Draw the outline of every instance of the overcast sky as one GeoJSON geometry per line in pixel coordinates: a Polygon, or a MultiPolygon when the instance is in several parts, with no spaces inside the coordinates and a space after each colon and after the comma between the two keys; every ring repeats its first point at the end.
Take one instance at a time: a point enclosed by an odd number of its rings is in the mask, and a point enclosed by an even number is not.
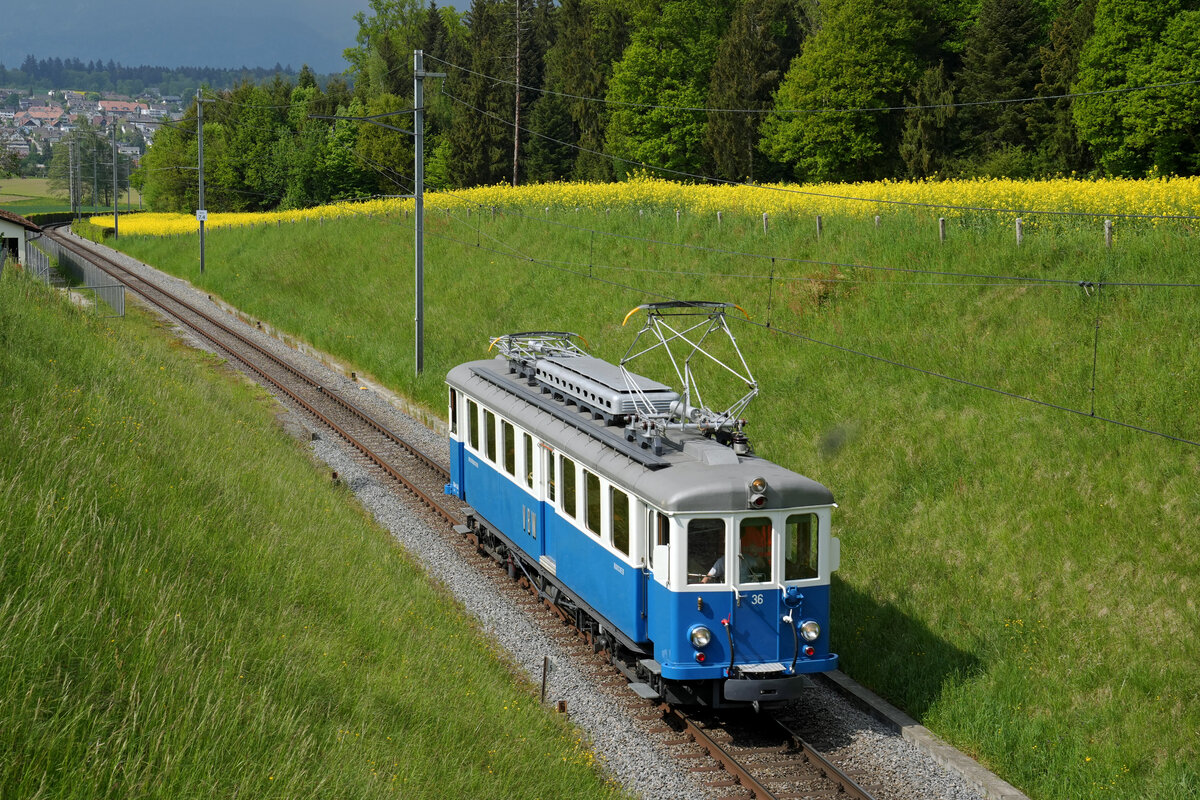
{"type": "MultiPolygon", "coordinates": [[[[347,66],[341,53],[356,43],[357,26],[353,16],[359,11],[369,11],[369,0],[104,0],[41,0],[24,6],[19,25],[10,19],[0,25],[0,64],[16,69],[29,53],[39,58],[73,58],[119,62],[125,65],[241,67],[272,67],[277,63],[298,69],[305,63],[319,73],[340,72],[347,66]]],[[[3,6],[16,6],[16,0],[3,0],[3,6]]]]}

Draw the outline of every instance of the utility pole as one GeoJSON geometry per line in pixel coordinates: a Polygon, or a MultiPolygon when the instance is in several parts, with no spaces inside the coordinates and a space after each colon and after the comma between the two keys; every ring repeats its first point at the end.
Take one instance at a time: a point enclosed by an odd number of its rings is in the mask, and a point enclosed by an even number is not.
{"type": "Polygon", "coordinates": [[[515,21],[516,50],[515,55],[514,103],[514,129],[512,186],[516,187],[518,183],[518,169],[519,155],[521,91],[520,83],[521,77],[520,68],[521,46],[521,1],[514,3],[516,16],[515,21]]]}
{"type": "Polygon", "coordinates": [[[72,217],[76,215],[76,193],[75,170],[75,138],[73,130],[68,141],[69,159],[69,173],[68,177],[69,185],[69,197],[72,217]]]}
{"type": "Polygon", "coordinates": [[[207,217],[207,212],[205,206],[204,183],[204,152],[203,119],[202,111],[204,102],[209,102],[202,97],[202,90],[197,88],[197,115],[198,137],[198,168],[199,180],[198,184],[199,206],[196,215],[199,226],[200,274],[204,274],[205,264],[205,224],[207,217]]]}
{"type": "Polygon", "coordinates": [[[415,269],[415,371],[418,376],[423,370],[424,330],[424,311],[423,294],[424,290],[423,203],[424,181],[423,130],[424,112],[423,80],[427,77],[446,77],[446,73],[432,73],[424,71],[422,50],[414,50],[414,161],[415,175],[414,179],[415,269]]]}
{"type": "Polygon", "coordinates": [[[117,123],[114,117],[112,124],[112,146],[113,168],[113,182],[112,191],[113,195],[114,239],[119,238],[118,227],[119,196],[118,189],[117,135],[117,123]]]}

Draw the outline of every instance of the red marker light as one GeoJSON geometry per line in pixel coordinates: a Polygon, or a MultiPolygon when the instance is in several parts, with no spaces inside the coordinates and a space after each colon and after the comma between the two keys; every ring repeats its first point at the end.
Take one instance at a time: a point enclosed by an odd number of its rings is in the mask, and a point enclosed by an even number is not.
{"type": "Polygon", "coordinates": [[[695,652],[695,660],[699,663],[704,663],[706,659],[705,654],[701,652],[695,652]]]}
{"type": "Polygon", "coordinates": [[[805,655],[810,657],[814,655],[815,651],[814,647],[810,646],[805,646],[804,651],[805,655]]]}

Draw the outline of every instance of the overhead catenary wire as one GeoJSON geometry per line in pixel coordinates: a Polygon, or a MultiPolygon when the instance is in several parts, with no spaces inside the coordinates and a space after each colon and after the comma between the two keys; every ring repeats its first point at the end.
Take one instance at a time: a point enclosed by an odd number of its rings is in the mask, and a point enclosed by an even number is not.
{"type": "MultiPolygon", "coordinates": [[[[997,275],[874,265],[860,263],[801,258],[774,253],[763,253],[733,250],[650,238],[628,234],[589,228],[505,208],[503,213],[540,224],[558,226],[579,232],[705,253],[755,259],[763,261],[800,264],[813,266],[958,278],[973,278],[978,280],[962,283],[937,282],[923,285],[968,286],[1005,285],[1019,284],[1030,287],[1040,285],[1055,286],[1093,286],[1155,288],[1200,288],[1200,283],[1137,282],[1129,281],[1098,281],[1082,278],[1043,278],[1024,276],[997,275]]],[[[713,277],[748,278],[767,278],[761,274],[736,274],[722,273],[713,277]]],[[[824,282],[862,282],[851,279],[807,278],[824,282]]],[[[659,270],[641,270],[666,274],[688,275],[696,273],[659,270]]],[[[475,201],[464,201],[483,210],[489,207],[475,201]]],[[[775,275],[777,279],[790,280],[784,276],[775,275]]]]}
{"type": "Polygon", "coordinates": [[[669,168],[611,154],[555,138],[529,128],[518,125],[495,114],[479,108],[447,91],[443,82],[441,92],[451,100],[477,113],[544,140],[619,163],[627,164],[641,169],[663,173],[690,180],[733,186],[740,186],[757,190],[871,204],[936,209],[947,209],[1002,214],[1098,218],[1179,220],[1186,221],[1200,220],[1200,215],[1145,214],[1118,212],[1091,212],[1002,208],[868,198],[798,189],[775,185],[755,184],[669,168]]]}
{"type": "MultiPolygon", "coordinates": [[[[796,331],[743,318],[742,323],[845,353],[979,390],[1000,395],[1015,400],[1063,412],[1187,445],[1200,447],[1200,442],[1150,428],[1095,414],[1094,410],[1085,411],[942,373],[850,347],[818,339],[796,331]]],[[[442,234],[430,233],[431,236],[463,245],[514,258],[522,262],[539,266],[637,293],[647,297],[669,300],[674,298],[639,287],[605,279],[582,270],[569,269],[558,263],[521,254],[517,255],[487,247],[442,234]]]]}
{"type": "Polygon", "coordinates": [[[630,102],[561,92],[519,83],[472,70],[427,54],[426,57],[453,69],[503,85],[507,85],[547,95],[586,102],[644,110],[660,110],[682,112],[709,113],[806,115],[860,113],[880,113],[984,106],[1034,102],[1118,94],[1194,85],[1200,84],[1200,79],[1194,80],[1149,84],[1083,92],[1072,92],[1016,98],[1003,98],[952,103],[864,107],[819,107],[803,109],[773,108],[752,109],[680,106],[630,102]]]}

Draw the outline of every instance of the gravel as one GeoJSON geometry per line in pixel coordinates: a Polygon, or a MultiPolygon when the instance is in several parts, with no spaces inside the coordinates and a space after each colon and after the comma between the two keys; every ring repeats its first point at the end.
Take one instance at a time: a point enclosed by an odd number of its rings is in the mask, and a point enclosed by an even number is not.
{"type": "MultiPolygon", "coordinates": [[[[519,604],[497,592],[491,578],[463,559],[442,535],[430,529],[426,518],[369,475],[342,443],[323,436],[310,442],[315,456],[339,474],[381,525],[477,618],[481,629],[503,647],[534,684],[541,684],[543,659],[549,657],[546,702],[566,701],[570,718],[591,737],[594,752],[612,777],[630,792],[645,799],[698,798],[728,794],[728,790],[709,790],[673,756],[651,723],[635,719],[629,710],[644,707],[625,689],[618,690],[629,698],[614,699],[613,688],[603,688],[587,666],[578,666],[556,637],[548,636],[546,621],[535,621],[519,604]]],[[[959,776],[946,770],[898,734],[850,705],[835,691],[816,684],[790,708],[791,716],[806,720],[805,731],[811,742],[883,798],[941,798],[965,800],[981,797],[959,776]]],[[[397,409],[396,401],[360,378],[350,381],[348,368],[335,371],[309,353],[304,367],[332,388],[360,387],[355,393],[356,401],[383,419],[398,432],[418,442],[427,453],[448,461],[446,439],[397,409]]],[[[186,283],[117,253],[115,260],[214,311],[226,311],[186,283]]],[[[274,350],[298,357],[297,351],[257,329],[257,324],[242,327],[274,350]]],[[[309,440],[308,421],[289,411],[281,416],[287,428],[309,440]]],[[[205,346],[185,336],[195,346],[205,346]]]]}

